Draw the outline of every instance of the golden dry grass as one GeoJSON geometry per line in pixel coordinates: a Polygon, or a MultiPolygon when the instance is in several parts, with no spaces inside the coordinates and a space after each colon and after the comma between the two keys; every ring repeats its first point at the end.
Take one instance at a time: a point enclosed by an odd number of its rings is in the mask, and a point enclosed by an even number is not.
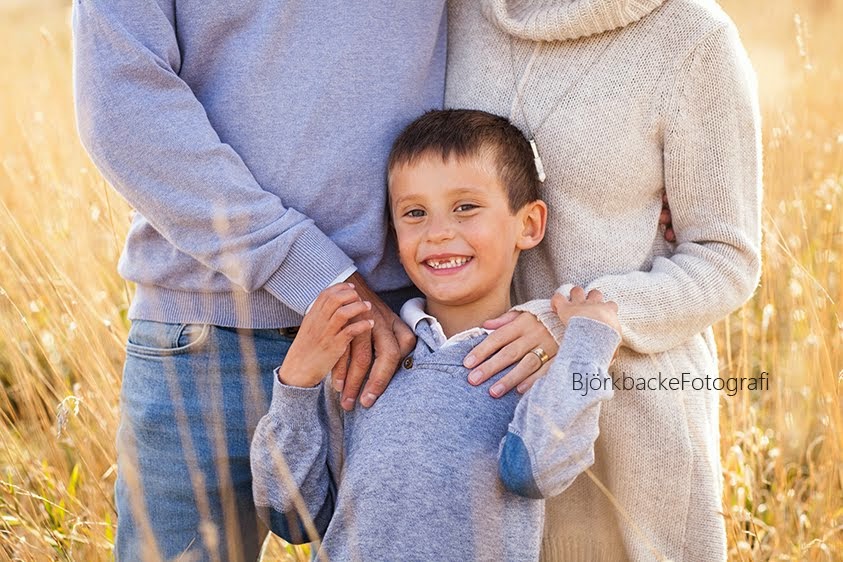
{"type": "MultiPolygon", "coordinates": [[[[64,0],[0,0],[0,32],[7,46],[0,51],[0,341],[0,559],[31,560],[60,559],[93,561],[110,559],[114,529],[114,439],[123,346],[128,326],[125,314],[131,289],[116,275],[116,264],[128,224],[129,207],[102,181],[77,142],[71,100],[69,6],[64,0]]],[[[730,559],[738,560],[843,560],[843,363],[841,359],[843,214],[843,35],[843,0],[731,0],[724,5],[738,23],[759,75],[764,115],[765,160],[764,269],[761,285],[752,301],[716,328],[724,373],[747,376],[768,370],[771,384],[768,392],[742,392],[722,399],[721,440],[730,559]]]]}

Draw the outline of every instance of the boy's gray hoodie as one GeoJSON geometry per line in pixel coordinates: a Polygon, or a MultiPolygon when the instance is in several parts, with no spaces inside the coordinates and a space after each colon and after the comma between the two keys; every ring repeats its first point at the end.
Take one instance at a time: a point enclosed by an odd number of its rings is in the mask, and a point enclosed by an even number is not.
{"type": "Polygon", "coordinates": [[[620,336],[606,324],[583,318],[573,318],[549,373],[521,398],[514,391],[496,400],[488,390],[505,372],[476,387],[469,384],[462,362],[467,353],[486,336],[480,335],[440,348],[427,319],[414,326],[418,339],[414,353],[406,358],[386,391],[370,409],[341,410],[335,393],[324,381],[313,388],[288,387],[276,379],[270,411],[261,419],[253,439],[251,453],[254,498],[260,513],[272,530],[294,544],[322,537],[318,550],[332,560],[525,560],[538,558],[543,526],[544,502],[539,499],[559,494],[594,461],[593,444],[597,437],[600,401],[613,396],[611,383],[586,394],[573,388],[574,374],[605,376],[620,336]]]}

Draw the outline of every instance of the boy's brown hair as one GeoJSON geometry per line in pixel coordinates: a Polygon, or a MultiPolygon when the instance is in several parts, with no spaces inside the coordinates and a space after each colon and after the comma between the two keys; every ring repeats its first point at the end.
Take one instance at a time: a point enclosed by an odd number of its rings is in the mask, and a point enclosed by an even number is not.
{"type": "Polygon", "coordinates": [[[395,141],[388,159],[388,176],[397,166],[413,164],[423,157],[433,154],[440,154],[444,162],[451,158],[463,159],[489,156],[488,160],[494,164],[498,177],[506,191],[510,210],[514,213],[527,204],[540,198],[540,185],[531,147],[520,130],[503,117],[479,110],[461,109],[429,110],[405,128],[395,141]]]}

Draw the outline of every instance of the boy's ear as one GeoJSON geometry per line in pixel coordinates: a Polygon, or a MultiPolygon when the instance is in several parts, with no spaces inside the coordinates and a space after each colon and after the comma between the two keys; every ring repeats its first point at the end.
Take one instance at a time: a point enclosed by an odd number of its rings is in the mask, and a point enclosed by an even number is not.
{"type": "Polygon", "coordinates": [[[547,215],[548,211],[546,203],[541,200],[536,200],[524,206],[520,211],[522,229],[517,244],[517,248],[521,250],[526,250],[537,246],[544,238],[547,220],[547,215]]]}

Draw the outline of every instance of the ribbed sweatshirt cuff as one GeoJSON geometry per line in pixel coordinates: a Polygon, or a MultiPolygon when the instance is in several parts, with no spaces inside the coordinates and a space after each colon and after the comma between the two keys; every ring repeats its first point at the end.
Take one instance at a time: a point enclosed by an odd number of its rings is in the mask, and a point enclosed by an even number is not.
{"type": "Polygon", "coordinates": [[[273,375],[274,379],[271,404],[268,414],[276,419],[284,420],[287,427],[293,427],[305,425],[310,428],[317,427],[318,409],[318,404],[323,392],[324,381],[320,381],[315,387],[300,387],[283,384],[278,377],[279,367],[274,370],[273,375]]]}
{"type": "Polygon", "coordinates": [[[570,319],[559,352],[559,357],[565,357],[572,362],[608,366],[621,340],[620,336],[615,330],[605,323],[588,318],[575,316],[570,319]]]}
{"type": "Polygon", "coordinates": [[[316,227],[312,226],[295,239],[280,266],[269,278],[263,288],[291,308],[302,315],[322,290],[330,285],[339,274],[353,266],[353,262],[341,249],[316,227]]]}
{"type": "Polygon", "coordinates": [[[545,327],[559,344],[565,336],[565,325],[559,318],[552,308],[550,299],[535,299],[513,307],[510,309],[512,310],[532,313],[545,327]]]}

